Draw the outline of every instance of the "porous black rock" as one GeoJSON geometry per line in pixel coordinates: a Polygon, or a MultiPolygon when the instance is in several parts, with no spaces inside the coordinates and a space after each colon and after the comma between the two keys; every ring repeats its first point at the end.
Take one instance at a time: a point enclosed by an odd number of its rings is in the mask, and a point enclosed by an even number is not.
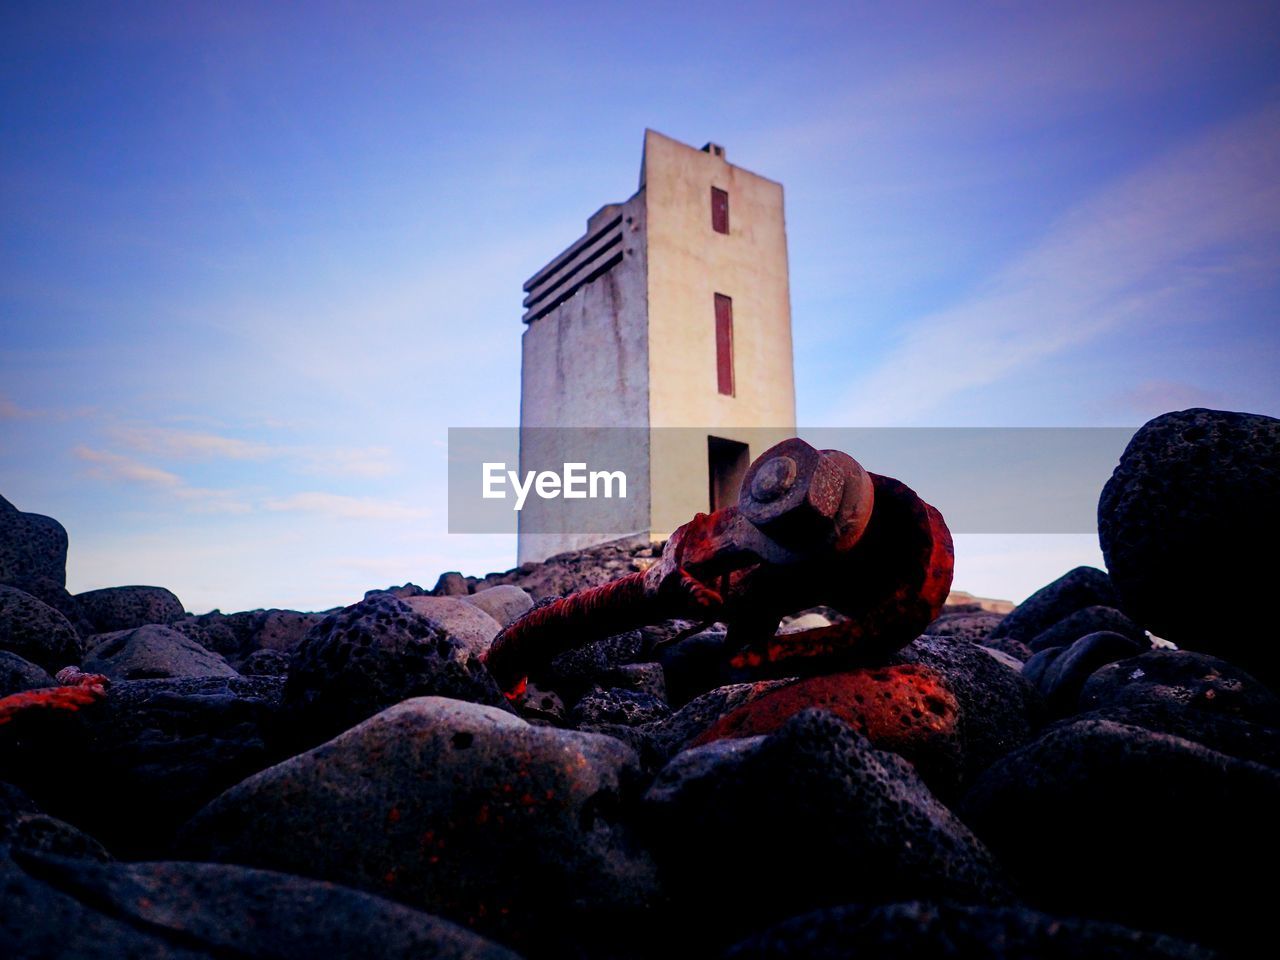
{"type": "Polygon", "coordinates": [[[365,958],[439,958],[443,960],[518,960],[516,954],[455,924],[365,892],[285,874],[220,864],[168,862],[98,864],[19,852],[0,864],[6,895],[13,894],[12,921],[0,920],[0,952],[13,957],[132,957],[270,960],[288,957],[365,958]]]}
{"type": "Polygon", "coordinates": [[[67,532],[57,520],[40,514],[22,512],[0,496],[0,583],[8,583],[29,577],[50,579],[60,586],[65,586],[65,569],[68,546],[67,532]]]}
{"type": "Polygon", "coordinates": [[[1008,636],[1027,644],[1038,634],[1078,610],[1092,606],[1118,606],[1117,594],[1107,573],[1094,567],[1082,566],[1073,569],[1031,595],[995,626],[989,635],[990,641],[1008,636]]]}
{"type": "Polygon", "coordinates": [[[653,638],[643,629],[635,629],[601,639],[559,654],[544,668],[536,672],[538,678],[570,699],[575,699],[615,669],[643,658],[651,647],[653,638]]]}
{"type": "MultiPolygon", "coordinates": [[[[470,587],[467,581],[459,571],[449,571],[440,575],[435,586],[429,593],[433,596],[464,596],[470,592],[470,587]]],[[[370,598],[367,593],[366,598],[370,598]]]]}
{"type": "Polygon", "coordinates": [[[1042,719],[1043,706],[1037,693],[1026,679],[974,644],[958,638],[925,635],[918,638],[898,652],[894,662],[921,664],[939,672],[959,704],[958,730],[961,748],[960,782],[966,785],[998,758],[1027,742],[1042,719]]]}
{"type": "Polygon", "coordinates": [[[509,584],[501,584],[480,589],[466,597],[467,602],[471,603],[488,614],[504,628],[532,608],[533,600],[527,592],[516,586],[509,584]]]}
{"type": "Polygon", "coordinates": [[[83,641],[70,622],[58,611],[23,591],[11,586],[0,585],[0,650],[8,650],[52,673],[80,662],[84,647],[83,641]]]}
{"type": "Polygon", "coordinates": [[[637,776],[635,754],[611,737],[530,725],[511,714],[487,706],[427,696],[406,701],[380,713],[322,746],[283,762],[236,785],[206,807],[184,829],[181,851],[198,859],[231,862],[294,872],[383,894],[517,944],[537,943],[545,956],[574,955],[582,942],[609,943],[620,928],[633,929],[657,895],[653,864],[633,840],[625,819],[637,776]]]}
{"type": "Polygon", "coordinates": [[[1024,674],[1040,691],[1050,716],[1062,716],[1075,711],[1080,692],[1088,678],[1097,670],[1110,663],[1139,654],[1148,647],[1148,642],[1108,630],[1086,634],[1068,647],[1054,647],[1037,654],[1036,658],[1052,654],[1042,671],[1028,661],[1024,674]]]}
{"type": "Polygon", "coordinates": [[[681,707],[708,691],[746,681],[741,671],[735,670],[730,663],[732,652],[728,645],[726,628],[721,624],[715,624],[662,646],[656,653],[663,668],[668,701],[674,707],[681,707]]]}
{"type": "Polygon", "coordinates": [[[132,629],[150,624],[169,625],[186,617],[182,604],[172,592],[163,587],[131,585],[106,588],[76,594],[75,599],[97,634],[132,629]]]}
{"type": "Polygon", "coordinates": [[[33,596],[64,615],[79,635],[86,638],[95,632],[79,604],[62,583],[50,577],[32,576],[24,576],[3,581],[9,586],[15,587],[33,596]]]}
{"type": "Polygon", "coordinates": [[[1082,711],[1120,705],[1167,702],[1203,712],[1235,716],[1265,725],[1280,726],[1280,698],[1263,683],[1238,666],[1216,657],[1191,651],[1156,649],[1100,667],[1087,679],[1081,691],[1078,705],[1082,711]]]}
{"type": "Polygon", "coordinates": [[[1171,937],[1089,919],[1051,916],[1024,906],[977,906],[915,901],[889,904],[853,904],[817,911],[789,919],[732,947],[723,960],[902,960],[1068,960],[1212,960],[1219,955],[1215,951],[1171,937]]]}
{"type": "Polygon", "coordinates": [[[664,701],[650,694],[615,688],[590,692],[575,705],[572,715],[575,725],[582,729],[592,729],[599,725],[616,724],[626,726],[637,726],[662,720],[671,715],[672,711],[664,701]]]}
{"type": "Polygon", "coordinates": [[[907,761],[875,748],[843,721],[824,711],[805,710],[768,736],[718,741],[680,753],[660,773],[645,797],[650,839],[676,903],[684,905],[707,940],[700,948],[725,944],[762,925],[803,910],[866,898],[942,897],[967,902],[992,902],[1008,893],[999,869],[982,844],[931,794],[907,761]]]}
{"type": "Polygon", "coordinates": [[[1034,742],[997,761],[972,788],[961,807],[962,815],[1022,884],[1024,895],[1045,910],[1111,920],[1143,929],[1161,930],[1209,944],[1249,944],[1269,935],[1271,892],[1257,877],[1267,876],[1280,855],[1280,836],[1274,829],[1274,813],[1280,803],[1280,771],[1214,751],[1199,743],[1101,719],[1079,718],[1052,728],[1034,742]]]}
{"type": "Polygon", "coordinates": [[[457,644],[467,657],[483,658],[502,626],[484,610],[461,597],[453,596],[436,597],[432,596],[402,598],[404,603],[417,613],[431,621],[457,644]]]}
{"type": "Polygon", "coordinates": [[[1274,564],[1268,561],[1271,545],[1280,539],[1280,420],[1256,414],[1195,408],[1156,416],[1135,433],[1101,494],[1098,510],[1099,538],[1106,563],[1119,594],[1122,608],[1142,626],[1183,648],[1206,652],[1237,663],[1273,685],[1280,681],[1280,646],[1269,636],[1270,598],[1274,593],[1274,564]]]}
{"type": "Polygon", "coordinates": [[[132,680],[185,677],[228,677],[238,675],[222,656],[208,650],[184,634],[170,627],[159,625],[146,625],[133,629],[95,636],[81,665],[85,672],[101,674],[115,680],[132,680]]]}
{"type": "Polygon", "coordinates": [[[935,636],[951,636],[984,646],[989,636],[1005,617],[1006,615],[981,611],[964,611],[942,614],[924,630],[925,634],[935,636]]]}
{"type": "Polygon", "coordinates": [[[269,649],[261,649],[253,652],[240,663],[239,672],[245,676],[266,676],[283,677],[287,675],[290,658],[288,654],[279,650],[269,649]]]}
{"type": "Polygon", "coordinates": [[[645,727],[656,747],[668,759],[692,741],[728,713],[772,691],[788,685],[791,681],[787,679],[777,679],[727,685],[710,690],[685,704],[668,717],[645,727]]]}
{"type": "Polygon", "coordinates": [[[1026,644],[1012,637],[1005,636],[1003,637],[989,637],[980,645],[985,648],[995,650],[1020,662],[1024,663],[1032,656],[1032,652],[1026,644]]]}
{"type": "Polygon", "coordinates": [[[46,670],[7,650],[0,650],[0,697],[28,690],[54,686],[56,681],[46,670]]]}
{"type": "Polygon", "coordinates": [[[1123,613],[1111,607],[1096,605],[1081,609],[1065,617],[1039,633],[1028,644],[1031,651],[1035,652],[1056,647],[1069,647],[1077,640],[1089,634],[1104,631],[1118,633],[1129,638],[1142,649],[1150,648],[1150,642],[1143,630],[1123,613]]]}
{"type": "Polygon", "coordinates": [[[661,664],[657,662],[641,662],[639,663],[625,664],[608,673],[605,678],[609,686],[650,695],[666,703],[667,698],[665,674],[661,664]]]}
{"type": "Polygon", "coordinates": [[[290,730],[297,747],[311,746],[349,728],[385,708],[414,696],[442,696],[509,709],[493,678],[433,621],[415,612],[404,601],[385,594],[378,594],[326,617],[309,632],[290,659],[285,696],[290,730]]]}
{"type": "Polygon", "coordinates": [[[235,664],[260,649],[271,650],[289,654],[297,647],[309,630],[322,620],[326,614],[270,608],[224,614],[216,610],[206,614],[186,617],[172,624],[174,628],[184,633],[208,649],[221,654],[235,664]]]}
{"type": "Polygon", "coordinates": [[[209,960],[209,954],[187,945],[178,943],[110,916],[28,873],[19,866],[7,848],[0,847],[0,888],[5,896],[0,911],[0,955],[17,958],[75,958],[79,960],[118,960],[125,957],[135,960],[209,960]]]}
{"type": "Polygon", "coordinates": [[[0,782],[0,848],[105,861],[112,858],[98,841],[71,825],[46,814],[19,788],[11,784],[0,782]]]}
{"type": "Polygon", "coordinates": [[[279,678],[214,677],[113,682],[105,699],[72,715],[53,715],[24,733],[23,751],[9,758],[12,773],[45,811],[89,831],[117,855],[135,857],[165,855],[174,830],[217,794],[279,758],[273,746],[283,683],[279,678]]]}
{"type": "Polygon", "coordinates": [[[228,658],[241,659],[254,648],[250,615],[246,613],[223,614],[218,609],[206,614],[185,617],[171,624],[172,629],[179,631],[207,649],[228,658]]]}
{"type": "Polygon", "coordinates": [[[1209,712],[1189,704],[1166,700],[1149,700],[1105,706],[1061,720],[1058,724],[1067,724],[1079,719],[1102,720],[1129,726],[1134,726],[1196,742],[1220,753],[1280,769],[1280,727],[1260,723],[1233,715],[1209,712]]]}

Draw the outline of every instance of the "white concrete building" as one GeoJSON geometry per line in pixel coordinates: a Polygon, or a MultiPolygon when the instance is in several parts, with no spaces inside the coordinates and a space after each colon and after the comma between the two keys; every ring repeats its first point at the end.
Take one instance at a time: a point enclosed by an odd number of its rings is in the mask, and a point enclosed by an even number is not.
{"type": "Polygon", "coordinates": [[[710,143],[699,150],[647,129],[638,191],[624,202],[605,205],[588,219],[586,233],[525,282],[521,417],[521,464],[558,462],[554,446],[564,436],[541,427],[634,428],[629,433],[598,429],[607,458],[636,478],[625,502],[608,503],[610,530],[590,533],[559,528],[553,506],[530,501],[520,514],[519,561],[525,563],[627,534],[662,539],[694,514],[734,502],[745,466],[768,444],[796,431],[787,255],[782,185],[728,163],[722,147],[710,143]]]}

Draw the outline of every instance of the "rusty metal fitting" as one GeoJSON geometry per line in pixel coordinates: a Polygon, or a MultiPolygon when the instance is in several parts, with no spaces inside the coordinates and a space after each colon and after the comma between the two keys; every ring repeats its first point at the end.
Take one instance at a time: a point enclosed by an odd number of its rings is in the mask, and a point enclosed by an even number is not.
{"type": "Polygon", "coordinates": [[[852,546],[869,522],[874,501],[873,486],[869,475],[853,458],[839,451],[817,450],[802,440],[791,437],[761,454],[749,467],[744,477],[737,508],[745,519],[767,536],[783,546],[805,550],[838,543],[852,546]]]}
{"type": "Polygon", "coordinates": [[[723,599],[718,591],[736,571],[758,567],[791,567],[836,548],[849,549],[866,528],[874,500],[869,476],[852,458],[837,451],[820,452],[796,437],[770,448],[753,462],[746,473],[738,506],[696,516],[671,534],[658,561],[648,569],[534,609],[499,633],[484,657],[489,670],[505,691],[518,691],[530,669],[594,638],[670,617],[706,619],[719,615],[723,599]]]}

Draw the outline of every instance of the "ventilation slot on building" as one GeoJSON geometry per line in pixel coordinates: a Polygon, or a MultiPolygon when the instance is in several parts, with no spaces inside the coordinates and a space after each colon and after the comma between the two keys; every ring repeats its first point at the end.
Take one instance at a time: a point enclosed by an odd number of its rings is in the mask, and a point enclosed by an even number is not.
{"type": "Polygon", "coordinates": [[[743,478],[749,465],[749,449],[747,444],[713,436],[708,436],[709,495],[710,509],[714,511],[737,503],[743,478]]]}
{"type": "Polygon", "coordinates": [[[588,235],[524,284],[523,288],[527,294],[523,302],[526,312],[522,318],[525,323],[530,323],[551,311],[574,295],[581,287],[601,276],[622,261],[624,254],[622,247],[622,217],[619,215],[597,231],[588,235]]]}

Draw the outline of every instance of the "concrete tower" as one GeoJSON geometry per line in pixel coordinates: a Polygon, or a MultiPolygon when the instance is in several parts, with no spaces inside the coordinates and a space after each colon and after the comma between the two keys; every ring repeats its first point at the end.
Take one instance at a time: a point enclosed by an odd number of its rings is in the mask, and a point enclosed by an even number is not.
{"type": "Polygon", "coordinates": [[[627,534],[661,539],[694,514],[734,502],[745,466],[770,443],[795,432],[795,412],[788,273],[782,185],[728,163],[722,147],[711,143],[699,150],[647,129],[638,191],[625,202],[606,205],[588,219],[586,233],[525,282],[521,417],[521,464],[558,462],[554,447],[564,436],[539,427],[634,428],[619,445],[620,431],[599,430],[615,468],[620,457],[632,481],[626,502],[610,503],[609,531],[590,533],[559,529],[548,506],[530,499],[520,516],[519,561],[525,563],[627,534]]]}

